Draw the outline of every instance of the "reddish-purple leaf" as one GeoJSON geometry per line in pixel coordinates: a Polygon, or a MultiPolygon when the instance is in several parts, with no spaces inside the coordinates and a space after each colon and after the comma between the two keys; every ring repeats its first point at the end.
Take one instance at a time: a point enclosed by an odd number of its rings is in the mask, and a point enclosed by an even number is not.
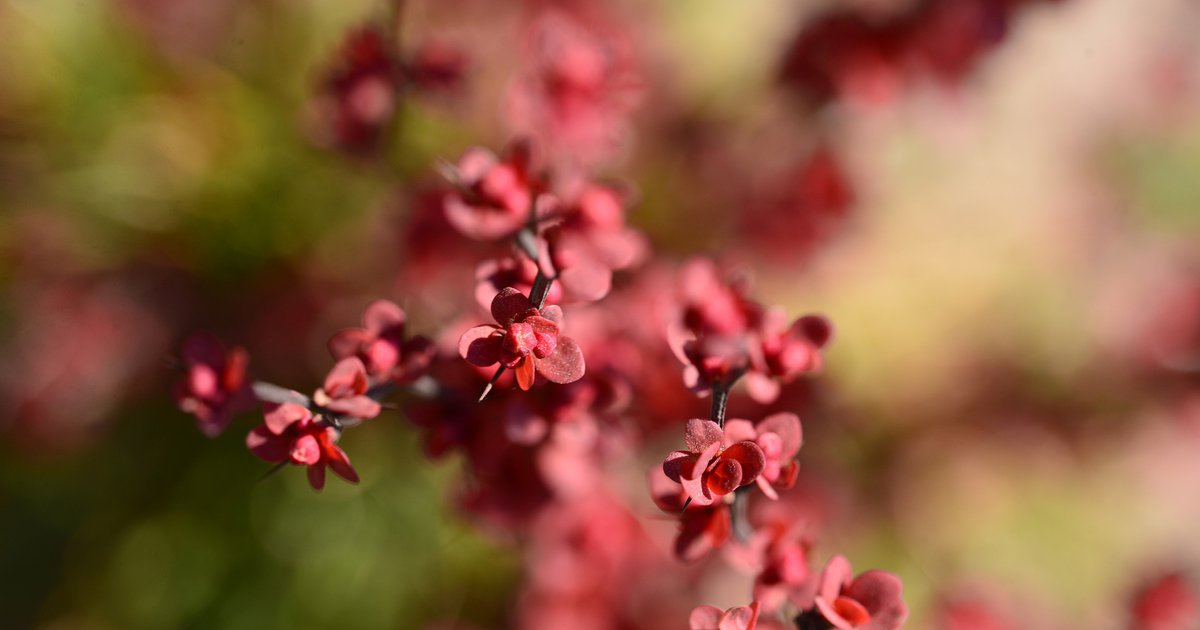
{"type": "Polygon", "coordinates": [[[289,446],[287,441],[274,434],[264,425],[256,427],[247,435],[246,446],[254,455],[268,462],[278,462],[286,460],[289,454],[289,446]]]}
{"type": "Polygon", "coordinates": [[[493,300],[490,306],[490,310],[493,317],[501,326],[505,326],[527,311],[533,308],[529,298],[513,287],[506,287],[499,292],[493,300]]]}
{"type": "Polygon", "coordinates": [[[537,370],[549,381],[560,384],[570,383],[579,380],[584,375],[586,368],[582,351],[578,344],[571,337],[558,336],[557,345],[553,352],[544,358],[537,360],[537,370]]]}
{"type": "Polygon", "coordinates": [[[720,426],[712,420],[695,418],[688,421],[685,432],[685,443],[689,451],[698,453],[704,451],[713,444],[721,445],[724,433],[720,426]]]}
{"type": "Polygon", "coordinates": [[[459,339],[459,354],[468,362],[479,367],[488,367],[499,362],[502,352],[502,341],[503,337],[497,327],[489,325],[484,325],[470,328],[459,339]]]}
{"type": "Polygon", "coordinates": [[[367,388],[367,376],[364,364],[356,357],[348,357],[339,361],[331,370],[325,380],[323,387],[326,394],[333,398],[341,398],[364,393],[367,388]]]}

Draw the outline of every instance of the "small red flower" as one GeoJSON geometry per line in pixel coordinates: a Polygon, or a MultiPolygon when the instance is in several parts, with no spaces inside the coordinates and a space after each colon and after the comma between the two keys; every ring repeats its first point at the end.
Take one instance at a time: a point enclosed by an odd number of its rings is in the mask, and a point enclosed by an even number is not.
{"type": "Polygon", "coordinates": [[[585,184],[570,196],[571,202],[561,204],[555,211],[563,216],[563,221],[546,233],[551,263],[557,271],[557,278],[571,297],[586,301],[598,300],[606,296],[611,288],[613,271],[630,267],[642,257],[646,248],[645,239],[639,232],[625,225],[623,199],[615,189],[595,184],[585,184]]]}
{"type": "Polygon", "coordinates": [[[264,407],[265,423],[248,433],[246,444],[251,452],[265,461],[274,463],[285,462],[306,466],[310,485],[317,490],[322,490],[325,480],[325,467],[329,466],[339,476],[352,483],[357,483],[359,479],[345,452],[336,445],[339,435],[337,430],[320,419],[313,416],[311,411],[304,406],[287,403],[280,405],[268,403],[264,407]]]}
{"type": "Polygon", "coordinates": [[[531,153],[528,142],[518,142],[509,146],[502,160],[486,149],[477,147],[469,149],[447,175],[457,190],[446,197],[444,207],[447,219],[453,227],[468,237],[479,240],[497,240],[511,236],[521,229],[530,218],[531,205],[537,193],[530,174],[531,153]]]}
{"type": "Polygon", "coordinates": [[[877,570],[869,570],[854,578],[850,564],[844,556],[835,556],[829,560],[822,573],[814,601],[814,607],[801,616],[813,619],[822,619],[839,630],[896,630],[902,626],[908,615],[908,609],[902,598],[902,584],[899,578],[889,573],[877,570]]]}
{"type": "Polygon", "coordinates": [[[762,317],[762,307],[745,297],[745,287],[727,281],[711,260],[697,259],[686,264],[680,272],[678,297],[681,323],[668,329],[668,341],[672,350],[685,366],[684,379],[687,386],[697,392],[706,392],[715,383],[729,383],[750,368],[750,348],[754,340],[753,333],[762,317]]]}
{"type": "Polygon", "coordinates": [[[362,361],[356,357],[348,357],[338,362],[327,375],[323,387],[317,390],[313,397],[313,401],[322,408],[338,414],[364,419],[369,419],[378,415],[381,410],[380,404],[367,395],[369,383],[366,371],[362,361]]]}
{"type": "Polygon", "coordinates": [[[187,372],[174,386],[173,395],[180,409],[195,416],[199,428],[206,436],[213,437],[221,433],[231,420],[234,413],[250,409],[254,401],[246,375],[249,356],[245,349],[238,347],[226,351],[221,342],[209,334],[199,333],[191,335],[183,344],[182,357],[187,372]]]}
{"type": "Polygon", "coordinates": [[[363,316],[363,327],[345,329],[333,335],[328,342],[328,348],[336,360],[355,356],[362,361],[368,376],[389,378],[399,383],[411,382],[425,373],[431,360],[434,349],[432,343],[424,337],[405,338],[406,315],[398,305],[386,300],[377,300],[368,305],[363,316]]]}
{"type": "Polygon", "coordinates": [[[751,605],[735,607],[722,611],[714,606],[704,605],[693,609],[689,617],[689,630],[756,630],[759,612],[759,603],[754,601],[751,605]]]}
{"type": "Polygon", "coordinates": [[[774,486],[786,489],[794,485],[798,471],[798,466],[794,459],[803,442],[802,430],[799,418],[794,413],[782,412],[768,417],[755,424],[743,419],[731,419],[726,421],[724,432],[726,441],[750,441],[758,445],[765,457],[765,463],[762,472],[756,479],[758,485],[769,498],[778,499],[774,486]]]}
{"type": "Polygon", "coordinates": [[[692,503],[702,506],[710,505],[737,488],[754,482],[764,468],[766,461],[763,451],[755,442],[748,440],[732,441],[716,422],[704,419],[690,419],[687,425],[685,441],[689,450],[672,452],[663,462],[663,471],[671,480],[681,483],[692,503]]]}
{"type": "Polygon", "coordinates": [[[395,113],[401,81],[401,69],[399,60],[381,30],[373,26],[366,26],[349,33],[337,54],[335,65],[326,76],[313,108],[326,143],[348,151],[359,152],[369,151],[377,147],[385,129],[395,113]]]}
{"type": "Polygon", "coordinates": [[[746,374],[748,391],[752,398],[765,404],[772,402],[779,396],[780,383],[790,382],[800,375],[818,371],[824,365],[820,351],[829,341],[832,336],[832,325],[827,318],[819,315],[807,315],[797,319],[789,326],[782,310],[772,308],[765,313],[758,328],[758,342],[750,347],[751,370],[746,374]]]}
{"type": "Polygon", "coordinates": [[[472,365],[487,367],[498,363],[514,371],[519,387],[527,391],[534,384],[535,371],[552,382],[563,384],[573,382],[582,377],[585,371],[584,359],[580,348],[574,339],[558,334],[562,311],[560,307],[551,305],[538,309],[517,289],[508,286],[492,300],[491,313],[499,325],[484,325],[471,328],[462,335],[459,342],[459,354],[472,365]]]}

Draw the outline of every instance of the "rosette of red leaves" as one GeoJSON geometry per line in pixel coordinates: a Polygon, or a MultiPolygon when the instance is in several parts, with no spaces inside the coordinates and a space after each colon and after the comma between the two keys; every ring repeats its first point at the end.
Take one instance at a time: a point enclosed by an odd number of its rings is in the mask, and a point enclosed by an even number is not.
{"type": "Polygon", "coordinates": [[[498,325],[482,325],[467,330],[459,339],[459,353],[468,362],[479,367],[488,367],[498,364],[514,371],[519,388],[527,391],[534,383],[535,371],[552,382],[562,384],[573,382],[582,377],[586,370],[582,350],[572,338],[560,335],[559,326],[562,316],[562,309],[554,304],[538,309],[523,293],[509,286],[503,290],[493,299],[490,310],[498,325]]]}
{"type": "Polygon", "coordinates": [[[750,440],[733,441],[727,433],[714,421],[703,419],[690,419],[687,424],[685,442],[688,450],[675,451],[668,455],[663,463],[663,472],[673,481],[680,483],[693,504],[701,506],[710,505],[737,488],[754,482],[766,465],[766,457],[758,444],[750,440]]]}
{"type": "Polygon", "coordinates": [[[328,341],[328,348],[335,359],[358,358],[363,364],[368,375],[377,378],[387,378],[399,383],[411,382],[426,372],[434,350],[432,343],[422,336],[405,339],[406,314],[398,305],[386,300],[376,300],[367,306],[363,316],[363,327],[344,329],[334,334],[328,341]]]}
{"type": "Polygon", "coordinates": [[[266,403],[264,407],[264,424],[252,430],[248,435],[246,441],[247,448],[259,458],[272,463],[288,462],[295,465],[306,465],[309,482],[314,489],[321,490],[325,482],[325,468],[330,466],[337,475],[350,482],[357,483],[359,479],[346,454],[336,443],[340,433],[302,405],[288,403],[282,404],[266,403]]]}
{"type": "Polygon", "coordinates": [[[899,577],[883,571],[869,570],[854,578],[850,562],[844,556],[835,556],[829,560],[822,573],[812,608],[801,615],[803,628],[803,620],[821,620],[840,630],[896,630],[902,626],[908,615],[907,607],[901,596],[902,586],[899,577]]]}
{"type": "Polygon", "coordinates": [[[245,349],[238,347],[226,350],[219,340],[205,332],[191,335],[184,343],[182,353],[186,374],[174,384],[173,395],[180,409],[195,416],[198,428],[207,436],[213,437],[221,433],[230,422],[233,414],[252,408],[254,400],[246,375],[249,356],[245,349]]]}

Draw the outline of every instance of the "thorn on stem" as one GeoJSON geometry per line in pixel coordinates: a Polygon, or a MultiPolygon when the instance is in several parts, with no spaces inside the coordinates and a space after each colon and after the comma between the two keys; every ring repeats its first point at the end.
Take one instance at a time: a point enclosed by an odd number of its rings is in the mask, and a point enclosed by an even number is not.
{"type": "Polygon", "coordinates": [[[264,481],[275,474],[289,463],[287,459],[281,461],[274,465],[261,476],[258,480],[260,482],[264,481]]]}
{"type": "Polygon", "coordinates": [[[500,365],[489,381],[486,385],[477,402],[481,403],[492,390],[495,384],[505,369],[503,365],[500,365]]]}

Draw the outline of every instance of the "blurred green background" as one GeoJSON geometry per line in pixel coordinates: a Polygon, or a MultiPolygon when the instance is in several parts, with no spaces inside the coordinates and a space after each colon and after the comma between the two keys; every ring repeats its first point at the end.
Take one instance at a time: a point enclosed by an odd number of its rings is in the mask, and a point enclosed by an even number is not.
{"type": "MultiPolygon", "coordinates": [[[[439,618],[502,626],[521,576],[519,559],[503,536],[487,536],[452,513],[455,461],[429,463],[397,413],[344,438],[364,483],[312,492],[294,470],[257,482],[267,467],[242,449],[244,422],[216,440],[205,440],[169,400],[173,343],[197,326],[249,335],[257,367],[287,383],[307,383],[321,368],[324,334],[355,319],[365,296],[405,296],[392,262],[396,187],[427,178],[430,164],[474,144],[501,145],[497,102],[513,63],[514,11],[480,2],[412,3],[408,33],[447,32],[474,56],[470,99],[458,105],[405,104],[384,160],[358,161],[313,146],[303,116],[323,67],[348,28],[388,14],[377,2],[0,0],[0,369],[0,558],[4,627],[109,628],[419,627],[439,618]]],[[[821,546],[902,575],[918,629],[938,595],[960,584],[1002,584],[1015,601],[1075,627],[1119,628],[1128,591],[1157,566],[1199,566],[1200,415],[1194,370],[1173,361],[1196,348],[1193,292],[1200,281],[1198,8],[1182,0],[1074,0],[1028,12],[962,91],[948,94],[926,85],[885,111],[847,107],[801,124],[819,127],[848,163],[860,200],[847,228],[802,269],[748,257],[762,301],[829,314],[839,330],[828,360],[829,416],[802,453],[819,470],[845,475],[865,518],[835,531],[821,546]]],[[[715,209],[691,206],[671,137],[653,134],[663,92],[692,118],[721,122],[733,157],[768,160],[793,148],[770,131],[801,122],[769,88],[775,56],[806,8],[778,1],[741,5],[630,3],[661,84],[651,90],[638,151],[625,172],[646,194],[632,218],[669,254],[718,251],[737,246],[715,209]]],[[[702,603],[745,603],[726,581],[709,585],[702,603]]],[[[417,312],[416,330],[435,326],[417,312]]]]}

